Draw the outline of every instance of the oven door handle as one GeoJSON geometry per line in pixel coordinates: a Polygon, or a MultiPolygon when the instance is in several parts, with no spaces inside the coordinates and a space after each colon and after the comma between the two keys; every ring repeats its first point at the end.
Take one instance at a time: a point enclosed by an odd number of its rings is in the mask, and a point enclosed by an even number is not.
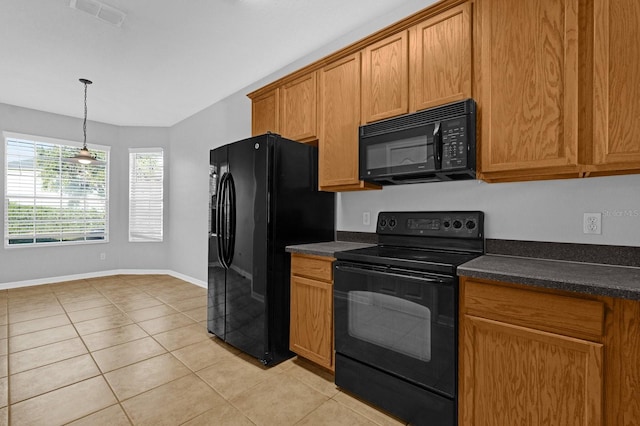
{"type": "Polygon", "coordinates": [[[441,284],[452,284],[453,280],[449,278],[434,277],[433,275],[416,271],[402,271],[390,268],[383,267],[369,266],[364,267],[360,266],[355,266],[336,264],[335,269],[341,271],[352,273],[364,274],[374,276],[396,277],[399,278],[441,284]]]}

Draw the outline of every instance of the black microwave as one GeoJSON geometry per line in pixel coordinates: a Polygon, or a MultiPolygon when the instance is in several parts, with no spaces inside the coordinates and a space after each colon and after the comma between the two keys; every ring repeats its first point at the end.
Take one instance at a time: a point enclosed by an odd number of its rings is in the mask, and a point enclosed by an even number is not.
{"type": "Polygon", "coordinates": [[[359,130],[359,161],[360,179],[382,185],[439,181],[476,179],[476,107],[473,99],[464,100],[361,126],[359,130]]]}

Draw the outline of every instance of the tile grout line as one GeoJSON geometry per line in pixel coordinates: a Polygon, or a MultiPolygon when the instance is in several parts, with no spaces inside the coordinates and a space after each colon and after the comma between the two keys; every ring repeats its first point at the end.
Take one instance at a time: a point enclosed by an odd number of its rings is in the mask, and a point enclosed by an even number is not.
{"type": "MultiPolygon", "coordinates": [[[[132,320],[134,324],[141,328],[145,333],[163,348],[166,352],[128,365],[119,368],[124,368],[133,365],[144,362],[151,359],[168,354],[186,368],[186,370],[190,373],[183,376],[179,377],[157,386],[150,388],[145,391],[122,400],[116,395],[108,380],[104,376],[107,373],[102,373],[103,377],[114,394],[115,397],[118,402],[118,404],[127,417],[127,418],[133,426],[134,424],[133,420],[125,409],[123,403],[131,399],[152,391],[160,387],[184,378],[191,374],[201,380],[206,384],[203,380],[198,377],[190,368],[179,359],[161,343],[139,325],[139,321],[128,315],[128,313],[122,309],[111,299],[101,291],[98,289],[97,290],[105,297],[109,300],[129,318],[132,320]]],[[[147,291],[143,289],[142,292],[151,297],[160,301],[164,305],[168,305],[168,304],[151,294],[147,291]]],[[[193,417],[194,418],[204,413],[200,413],[193,417]]],[[[177,310],[178,314],[183,312],[177,310]]],[[[112,371],[119,370],[117,369],[112,371]]],[[[186,420],[188,421],[192,419],[186,420]]]]}
{"type": "MultiPolygon", "coordinates": [[[[84,341],[81,336],[81,339],[96,366],[100,372],[103,379],[111,391],[113,395],[116,400],[118,405],[131,425],[133,426],[134,424],[133,420],[125,409],[110,383],[105,376],[103,371],[95,360],[92,353],[86,345],[84,341]]],[[[92,287],[113,304],[117,309],[122,311],[126,316],[126,312],[119,307],[113,300],[106,295],[92,283],[90,283],[92,287]]],[[[99,410],[94,413],[88,414],[85,418],[100,411],[99,410]]]]}
{"type": "MultiPolygon", "coordinates": [[[[150,335],[154,340],[164,348],[176,359],[190,371],[190,373],[207,386],[224,400],[237,410],[247,419],[252,423],[255,424],[248,416],[237,407],[233,404],[216,389],[205,380],[200,377],[197,372],[193,370],[173,354],[173,351],[169,351],[162,343],[155,339],[153,335],[150,335]]],[[[188,318],[192,319],[194,323],[199,325],[199,322],[185,314],[183,311],[173,306],[169,303],[162,301],[166,304],[177,310],[180,314],[184,315],[188,318]]],[[[184,424],[209,411],[208,409],[203,412],[199,413],[183,422],[180,424],[184,424]]],[[[160,386],[162,386],[185,377],[187,376],[182,376],[181,378],[175,379],[160,386]]],[[[138,395],[142,395],[150,391],[157,388],[150,389],[138,395]]],[[[174,349],[175,351],[191,345],[186,345],[186,346],[179,348],[174,349]]],[[[209,334],[208,329],[206,334],[210,335],[209,334]]],[[[184,327],[189,327],[194,324],[187,326],[184,327]]],[[[178,327],[175,329],[182,328],[183,327],[178,327]]],[[[213,337],[209,336],[209,340],[213,337]]],[[[161,334],[160,332],[155,334],[161,334]]],[[[193,343],[195,344],[199,342],[193,343]]]]}
{"type": "MultiPolygon", "coordinates": [[[[33,398],[44,395],[44,394],[68,387],[97,377],[101,377],[107,385],[111,391],[117,403],[90,413],[86,414],[86,415],[72,420],[72,422],[92,415],[98,412],[115,405],[119,405],[127,418],[128,421],[133,425],[132,421],[120,403],[120,401],[115,394],[114,390],[104,376],[104,374],[98,365],[93,356],[91,352],[82,338],[82,335],[80,334],[75,326],[75,322],[70,318],[69,313],[59,298],[55,291],[52,292],[58,303],[59,303],[74,329],[77,334],[77,339],[78,337],[87,351],[87,353],[91,358],[99,373],[98,375],[87,378],[71,384],[54,389],[39,395],[35,395],[20,402],[26,401],[33,398]]],[[[108,300],[115,305],[114,303],[91,283],[87,282],[90,286],[100,293],[102,297],[104,297],[108,300]]],[[[55,363],[45,364],[43,366],[49,365],[56,364],[55,363]]],[[[71,340],[72,339],[66,339],[62,341],[71,340]]],[[[86,282],[90,280],[82,280],[86,282]]],[[[117,306],[116,304],[116,308],[121,309],[117,306]]],[[[89,309],[94,309],[92,308],[86,308],[89,309]]],[[[36,368],[43,367],[40,366],[36,368]]]]}
{"type": "Polygon", "coordinates": [[[11,423],[11,406],[10,402],[11,398],[10,373],[9,344],[9,328],[10,324],[9,313],[9,296],[7,290],[7,297],[5,301],[6,313],[6,325],[7,329],[6,350],[6,356],[7,374],[6,378],[7,382],[7,418],[7,424],[10,425],[11,423]]]}
{"type": "MultiPolygon", "coordinates": [[[[101,377],[107,384],[119,406],[124,413],[130,423],[133,424],[133,421],[123,406],[122,402],[151,391],[159,387],[186,377],[190,375],[202,382],[210,388],[224,400],[230,403],[230,405],[240,412],[244,418],[248,419],[245,413],[239,410],[236,406],[232,404],[214,388],[199,376],[196,371],[194,371],[175,355],[173,352],[200,342],[196,342],[170,350],[152,335],[142,328],[143,331],[165,350],[164,354],[153,356],[144,360],[139,361],[128,365],[133,365],[156,357],[165,355],[167,353],[171,355],[172,359],[177,360],[182,365],[183,365],[188,373],[182,376],[158,386],[156,386],[141,393],[133,396],[122,401],[117,397],[113,388],[105,376],[105,374],[98,366],[98,374],[92,377],[84,379],[74,383],[51,390],[39,395],[35,395],[20,402],[22,402],[53,391],[71,386],[96,377],[101,377]]],[[[170,294],[171,290],[165,295],[156,296],[150,286],[145,285],[142,289],[137,289],[142,293],[149,297],[159,301],[161,305],[165,305],[175,310],[177,314],[183,315],[194,323],[187,325],[174,328],[157,333],[155,334],[159,334],[184,327],[202,326],[201,322],[200,322],[186,314],[180,309],[174,306],[171,301],[173,298],[170,294]],[[167,301],[163,300],[165,297],[167,301]]],[[[46,285],[47,289],[56,301],[57,305],[61,307],[62,311],[69,323],[62,326],[71,325],[73,328],[76,334],[73,338],[60,340],[62,341],[52,343],[57,343],[72,339],[79,338],[92,361],[97,368],[98,365],[96,360],[84,340],[84,337],[79,333],[75,323],[71,318],[70,313],[62,302],[60,290],[57,292],[52,289],[53,285],[60,283],[54,283],[51,285],[46,285]]],[[[110,297],[109,293],[97,287],[94,279],[83,279],[82,282],[89,285],[92,289],[96,291],[113,305],[137,326],[140,327],[140,322],[161,318],[168,315],[162,315],[155,318],[150,318],[139,321],[133,318],[110,297]]],[[[5,303],[7,307],[7,337],[6,341],[7,349],[7,373],[8,389],[7,404],[8,420],[10,420],[11,410],[10,397],[9,380],[11,376],[9,366],[9,335],[8,331],[11,324],[9,317],[9,308],[8,310],[9,301],[8,294],[5,303]]],[[[71,421],[75,421],[92,415],[107,408],[114,406],[115,404],[87,414],[71,421]]],[[[130,283],[123,279],[119,278],[128,288],[136,288],[135,284],[130,283]]],[[[186,421],[189,421],[209,410],[205,410],[203,413],[199,413],[186,421]]],[[[30,333],[39,331],[48,330],[56,327],[52,327],[39,330],[35,330],[30,333]]],[[[97,308],[102,306],[97,306],[95,307],[91,307],[74,312],[97,308]]],[[[34,368],[38,368],[56,363],[54,362],[34,368]]],[[[189,297],[184,299],[173,299],[178,301],[189,299],[192,297],[189,297]]],[[[76,302],[79,303],[83,302],[86,300],[92,300],[90,298],[76,302]]],[[[207,333],[208,341],[213,338],[207,333]]],[[[64,303],[76,303],[72,301],[68,301],[64,303]]],[[[188,310],[194,310],[199,308],[195,307],[188,310]]],[[[207,341],[207,339],[203,339],[202,342],[207,341]]],[[[33,370],[31,368],[25,371],[33,370]]],[[[83,321],[79,321],[78,323],[85,322],[83,321]]],[[[87,335],[95,334],[94,332],[87,335]]],[[[41,347],[40,345],[33,348],[41,347]]],[[[198,297],[194,295],[194,299],[198,297]]],[[[37,320],[41,318],[33,318],[37,320]]],[[[98,333],[105,330],[95,332],[98,333]]],[[[130,311],[133,312],[139,309],[130,311]]],[[[61,314],[53,314],[56,315],[63,315],[61,314]]],[[[147,309],[146,307],[140,309],[147,309]]],[[[162,287],[158,285],[157,287],[162,287]]],[[[152,306],[147,308],[152,308],[152,306]]],[[[123,366],[123,368],[128,366],[123,366]]]]}
{"type": "MultiPolygon", "coordinates": [[[[104,374],[100,368],[93,355],[82,338],[69,314],[63,304],[59,300],[57,295],[55,295],[57,300],[61,304],[64,311],[72,325],[79,338],[86,350],[88,355],[91,357],[92,361],[98,370],[102,379],[107,385],[113,396],[120,406],[119,400],[110,384],[104,376],[104,374]]],[[[69,423],[94,414],[109,407],[103,408],[87,414],[88,415],[78,418],[74,419],[69,423]]],[[[133,425],[133,423],[122,407],[121,408],[125,414],[131,425],[133,425]]],[[[93,288],[97,290],[94,285],[87,280],[82,280],[84,281],[93,288]]],[[[85,379],[76,383],[80,383],[90,379],[85,379]]],[[[60,389],[73,385],[73,384],[62,387],[58,389],[60,389]]],[[[97,291],[102,294],[99,290],[97,291]]]]}
{"type": "MultiPolygon", "coordinates": [[[[164,349],[166,350],[166,353],[176,360],[182,365],[190,372],[183,376],[179,377],[157,386],[150,388],[145,391],[138,394],[132,396],[122,401],[121,402],[116,395],[116,399],[120,402],[121,407],[123,402],[140,396],[150,392],[160,387],[179,380],[184,378],[192,374],[206,385],[210,387],[208,383],[202,379],[183,362],[173,354],[173,350],[172,352],[159,341],[150,333],[144,331],[157,343],[164,349]]],[[[170,306],[171,308],[176,310],[176,312],[186,316],[191,319],[180,310],[172,306],[168,303],[151,294],[146,290],[140,290],[149,296],[158,300],[164,305],[170,306]]],[[[129,365],[134,365],[148,360],[157,357],[165,355],[165,354],[161,354],[154,357],[148,358],[144,360],[139,361],[129,365]]],[[[204,412],[196,414],[196,415],[186,420],[183,424],[203,414],[209,410],[205,410],[204,412]]],[[[129,317],[134,323],[140,327],[139,322],[140,322],[129,316],[129,317]]],[[[160,334],[164,332],[174,330],[183,327],[176,327],[176,328],[164,331],[156,334],[160,334]]],[[[122,408],[128,418],[130,416],[123,407],[122,408]]],[[[218,393],[215,389],[211,389],[224,399],[224,397],[218,393]]],[[[173,349],[176,350],[181,349],[184,347],[173,349]]],[[[184,327],[188,327],[194,325],[192,324],[184,327]]],[[[130,420],[133,425],[133,421],[130,418],[130,420]]],[[[155,319],[156,318],[152,318],[148,320],[155,319]]],[[[198,324],[195,321],[194,324],[198,324]]],[[[145,329],[141,327],[143,330],[145,329]]],[[[185,347],[190,345],[186,345],[185,347]]]]}

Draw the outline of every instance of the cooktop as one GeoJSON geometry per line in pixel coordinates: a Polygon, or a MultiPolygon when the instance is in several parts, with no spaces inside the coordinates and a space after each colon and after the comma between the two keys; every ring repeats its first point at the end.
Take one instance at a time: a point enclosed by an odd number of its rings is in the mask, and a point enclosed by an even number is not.
{"type": "Polygon", "coordinates": [[[457,266],[484,254],[484,213],[479,211],[434,211],[430,212],[379,212],[376,231],[380,243],[376,246],[335,253],[336,259],[386,266],[450,274],[455,274],[457,266]]]}

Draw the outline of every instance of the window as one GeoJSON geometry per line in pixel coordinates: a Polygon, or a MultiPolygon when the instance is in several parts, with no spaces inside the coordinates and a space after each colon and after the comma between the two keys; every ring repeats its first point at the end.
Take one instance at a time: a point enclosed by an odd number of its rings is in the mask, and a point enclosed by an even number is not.
{"type": "Polygon", "coordinates": [[[163,242],[163,150],[159,148],[147,148],[145,149],[130,149],[129,160],[129,242],[163,242]]]}
{"type": "Polygon", "coordinates": [[[108,189],[109,147],[90,145],[89,149],[100,160],[105,161],[103,165],[85,166],[64,161],[77,153],[82,144],[61,140],[4,132],[5,146],[5,247],[28,246],[32,245],[104,242],[108,241],[108,189]]]}

